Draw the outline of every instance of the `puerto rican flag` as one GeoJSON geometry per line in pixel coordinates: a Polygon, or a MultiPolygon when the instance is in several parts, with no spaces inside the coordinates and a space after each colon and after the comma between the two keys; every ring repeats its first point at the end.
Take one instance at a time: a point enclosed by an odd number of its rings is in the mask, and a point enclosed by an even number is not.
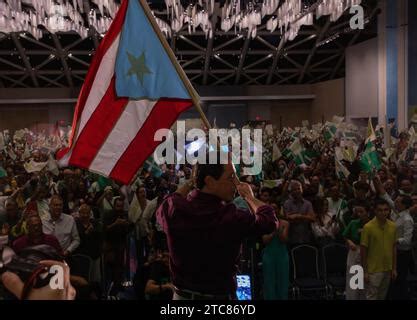
{"type": "Polygon", "coordinates": [[[110,28],[100,44],[91,64],[77,102],[68,148],[61,150],[56,154],[60,167],[73,166],[84,168],[121,182],[128,185],[144,162],[161,142],[154,140],[154,134],[158,129],[171,127],[181,113],[192,106],[190,91],[181,79],[172,61],[151,25],[139,0],[124,0],[110,28]]]}

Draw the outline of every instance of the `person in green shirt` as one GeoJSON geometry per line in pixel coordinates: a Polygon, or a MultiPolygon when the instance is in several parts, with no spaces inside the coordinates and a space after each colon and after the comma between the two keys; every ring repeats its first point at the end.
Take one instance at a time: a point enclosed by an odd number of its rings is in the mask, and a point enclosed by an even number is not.
{"type": "Polygon", "coordinates": [[[352,266],[361,264],[360,249],[360,244],[361,234],[364,226],[369,220],[369,208],[365,202],[359,202],[354,205],[353,209],[354,215],[358,218],[353,220],[348,224],[343,233],[343,236],[346,241],[349,250],[347,258],[347,264],[346,287],[345,292],[346,296],[346,300],[364,300],[365,296],[364,290],[359,289],[353,290],[350,285],[350,282],[353,275],[349,272],[352,266]]]}
{"type": "Polygon", "coordinates": [[[375,217],[364,226],[361,236],[361,260],[364,271],[364,277],[366,297],[367,300],[385,300],[391,280],[395,280],[397,275],[396,266],[396,253],[397,231],[395,223],[387,219],[390,213],[390,207],[387,201],[379,199],[375,203],[375,217]]]}
{"type": "Polygon", "coordinates": [[[262,256],[263,280],[263,294],[265,300],[288,300],[289,276],[289,258],[286,244],[288,237],[289,224],[287,220],[279,219],[281,208],[276,204],[270,205],[274,208],[276,215],[279,220],[279,227],[272,234],[263,235],[262,239],[265,245],[262,256]]]}

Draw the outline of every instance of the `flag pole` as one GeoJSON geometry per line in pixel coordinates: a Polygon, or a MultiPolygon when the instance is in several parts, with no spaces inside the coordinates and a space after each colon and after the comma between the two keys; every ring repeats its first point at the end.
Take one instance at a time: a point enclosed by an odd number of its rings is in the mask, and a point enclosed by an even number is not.
{"type": "Polygon", "coordinates": [[[193,87],[187,76],[182,68],[177,61],[176,57],[164,36],[161,31],[154,18],[150,8],[146,0],[138,0],[140,3],[152,27],[159,39],[169,57],[177,72],[179,76],[183,82],[187,90],[191,97],[193,103],[200,115],[201,119],[203,123],[207,129],[211,129],[211,126],[201,106],[200,99],[199,95],[193,87]]]}

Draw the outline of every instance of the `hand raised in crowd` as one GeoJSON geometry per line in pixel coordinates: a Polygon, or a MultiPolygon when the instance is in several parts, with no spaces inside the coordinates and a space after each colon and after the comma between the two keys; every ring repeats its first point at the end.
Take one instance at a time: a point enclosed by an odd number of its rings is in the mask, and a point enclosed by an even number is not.
{"type": "Polygon", "coordinates": [[[391,274],[391,278],[392,280],[396,280],[397,276],[397,270],[393,269],[395,270],[392,270],[391,274]]]}
{"type": "Polygon", "coordinates": [[[1,229],[1,235],[5,236],[9,234],[10,228],[8,223],[4,223],[1,229]]]}
{"type": "Polygon", "coordinates": [[[93,226],[90,222],[85,231],[86,234],[88,234],[93,231],[93,226]]]}
{"type": "MultiPolygon", "coordinates": [[[[61,266],[64,271],[64,284],[63,289],[58,289],[60,288],[53,289],[49,284],[41,288],[35,288],[31,289],[31,290],[26,298],[28,300],[74,300],[76,295],[76,291],[72,286],[70,282],[70,270],[67,264],[62,262],[49,260],[39,262],[43,265],[47,267],[51,267],[55,265],[61,266]]],[[[6,289],[16,296],[20,300],[22,297],[24,288],[24,284],[18,275],[14,273],[10,272],[6,272],[2,275],[1,280],[6,289]]]]}
{"type": "Polygon", "coordinates": [[[357,245],[350,240],[348,240],[348,245],[350,250],[355,251],[357,250],[357,245]]]}
{"type": "Polygon", "coordinates": [[[289,226],[289,222],[288,221],[283,219],[279,219],[279,223],[280,227],[287,228],[289,226]]]}
{"type": "Polygon", "coordinates": [[[236,186],[240,196],[244,199],[249,198],[253,198],[254,196],[252,189],[248,183],[241,183],[236,186]]]}
{"type": "Polygon", "coordinates": [[[300,219],[304,216],[303,215],[298,213],[289,213],[288,216],[288,220],[291,221],[295,220],[300,219]]]}
{"type": "Polygon", "coordinates": [[[126,224],[127,220],[121,218],[117,218],[115,222],[115,224],[122,225],[126,224]]]}
{"type": "Polygon", "coordinates": [[[365,272],[367,273],[364,273],[364,280],[365,284],[368,284],[369,282],[369,273],[365,272]]]}
{"type": "Polygon", "coordinates": [[[175,287],[174,286],[173,284],[169,282],[170,283],[168,283],[161,285],[162,289],[165,291],[169,291],[169,290],[173,292],[174,292],[175,287]]]}

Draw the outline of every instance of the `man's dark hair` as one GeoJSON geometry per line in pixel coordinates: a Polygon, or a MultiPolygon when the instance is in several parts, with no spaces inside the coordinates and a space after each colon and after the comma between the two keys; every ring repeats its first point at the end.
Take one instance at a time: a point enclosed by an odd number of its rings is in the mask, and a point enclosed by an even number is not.
{"type": "Polygon", "coordinates": [[[412,183],[412,182],[411,178],[407,177],[400,177],[399,179],[400,185],[403,181],[407,181],[411,183],[412,183]]]}
{"type": "Polygon", "coordinates": [[[197,175],[197,179],[196,183],[198,189],[202,189],[205,185],[205,177],[210,176],[217,180],[220,178],[224,171],[224,165],[220,164],[198,164],[197,175]]]}
{"type": "Polygon", "coordinates": [[[368,183],[360,181],[356,183],[354,187],[355,190],[369,191],[370,187],[368,183]]]}
{"type": "Polygon", "coordinates": [[[390,207],[389,203],[386,200],[382,199],[377,199],[376,201],[375,199],[374,206],[376,209],[378,206],[382,206],[385,205],[389,207],[390,207]]]}
{"type": "Polygon", "coordinates": [[[264,187],[260,190],[259,194],[261,194],[265,192],[267,192],[271,197],[272,193],[272,190],[270,188],[264,187]]]}
{"type": "Polygon", "coordinates": [[[120,203],[124,204],[124,198],[120,197],[116,197],[118,198],[115,198],[114,202],[114,206],[115,206],[117,202],[122,202],[120,203]]]}
{"type": "Polygon", "coordinates": [[[353,206],[352,204],[352,209],[356,207],[362,207],[367,211],[369,211],[369,206],[367,202],[365,201],[354,201],[353,206]]]}
{"type": "Polygon", "coordinates": [[[331,189],[335,187],[337,187],[340,192],[340,186],[339,182],[335,181],[337,182],[334,182],[330,183],[329,189],[331,189]]]}
{"type": "Polygon", "coordinates": [[[407,195],[400,195],[401,199],[401,202],[405,207],[407,209],[411,208],[413,206],[413,202],[411,197],[407,195]]]}
{"type": "Polygon", "coordinates": [[[198,189],[202,189],[205,185],[205,181],[204,181],[207,176],[210,176],[217,180],[221,177],[224,172],[224,164],[221,164],[220,160],[221,152],[217,151],[217,152],[213,151],[206,153],[206,164],[202,164],[198,163],[197,165],[196,180],[196,185],[198,189]],[[210,154],[211,156],[214,153],[216,157],[216,164],[209,164],[210,154]]]}

